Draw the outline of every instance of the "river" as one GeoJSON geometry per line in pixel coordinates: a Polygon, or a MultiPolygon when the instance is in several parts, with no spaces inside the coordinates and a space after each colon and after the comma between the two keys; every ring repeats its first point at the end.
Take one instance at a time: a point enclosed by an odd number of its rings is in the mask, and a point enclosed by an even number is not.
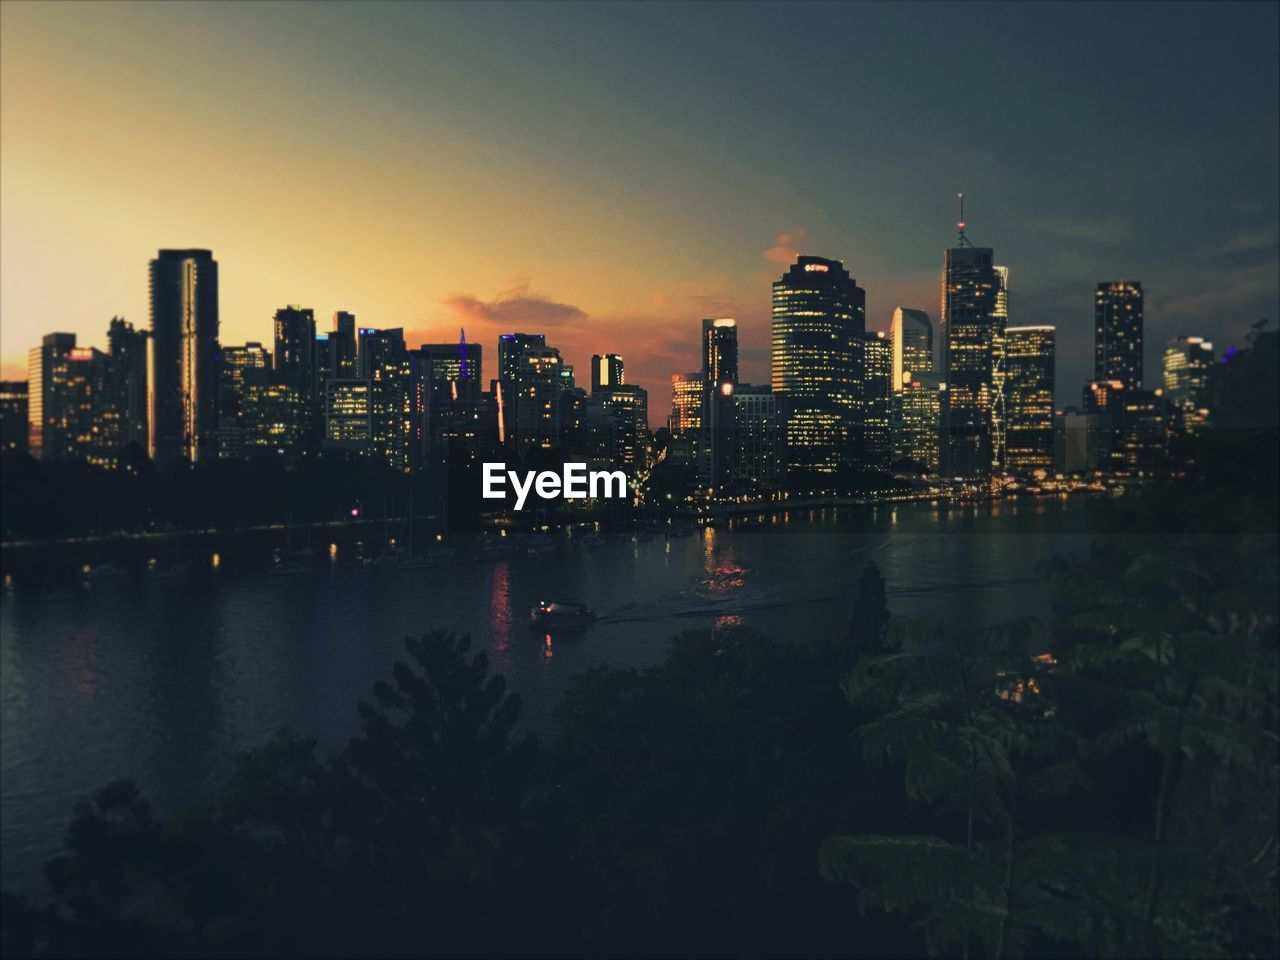
{"type": "Polygon", "coordinates": [[[314,574],[274,576],[227,573],[193,580],[117,579],[49,596],[5,593],[0,604],[0,883],[13,892],[38,893],[41,863],[58,851],[73,802],[116,778],[134,779],[159,809],[209,796],[231,771],[237,753],[284,727],[315,735],[325,748],[339,745],[358,728],[355,706],[403,653],[403,636],[440,627],[467,633],[524,700],[523,726],[552,734],[554,708],[570,676],[592,664],[642,667],[662,660],[670,637],[682,630],[739,622],[783,640],[847,630],[857,578],[868,560],[881,566],[893,614],[944,616],[958,623],[991,623],[1031,614],[1048,624],[1050,604],[1036,567],[1055,554],[1084,551],[1090,539],[1081,500],[1026,499],[956,507],[915,504],[793,513],[758,527],[720,525],[683,538],[613,539],[594,546],[562,539],[554,552],[493,561],[463,559],[435,568],[387,572],[340,561],[314,574]],[[528,628],[528,610],[539,599],[577,597],[593,606],[601,619],[582,634],[548,638],[528,628]]]}

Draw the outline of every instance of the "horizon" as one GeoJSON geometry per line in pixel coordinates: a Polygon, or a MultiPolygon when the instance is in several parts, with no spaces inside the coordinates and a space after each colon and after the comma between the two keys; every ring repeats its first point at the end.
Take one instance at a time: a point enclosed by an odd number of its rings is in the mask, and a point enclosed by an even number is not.
{"type": "Polygon", "coordinates": [[[335,310],[353,311],[361,327],[404,328],[408,344],[453,341],[460,326],[492,356],[498,332],[544,332],[584,381],[591,354],[620,353],[629,381],[649,390],[651,422],[665,417],[670,377],[696,368],[700,318],[727,315],[739,320],[744,381],[769,383],[769,285],[800,252],[841,260],[868,296],[867,329],[886,330],[894,306],[925,310],[936,327],[943,251],[955,241],[956,193],[965,192],[969,235],[1011,270],[1010,325],[1055,325],[1058,333],[1058,405],[1073,404],[1092,367],[1093,292],[1098,282],[1130,278],[1144,283],[1146,382],[1155,387],[1165,339],[1198,334],[1225,349],[1278,310],[1280,73],[1265,48],[1278,22],[1275,5],[1195,5],[1173,8],[968,7],[790,7],[682,8],[671,32],[672,8],[504,7],[500,22],[471,7],[376,5],[369,7],[64,5],[3,4],[0,295],[0,356],[6,377],[25,378],[26,351],[47,332],[74,332],[81,344],[102,346],[112,315],[147,328],[146,264],[161,247],[206,247],[220,263],[221,342],[270,341],[273,311],[294,302],[315,310],[321,330],[335,310]],[[957,44],[972,97],[938,96],[953,83],[957,44]],[[874,37],[851,63],[839,38],[874,37]],[[1002,31],[987,37],[985,13],[998,9],[1002,31]],[[1065,59],[1074,83],[1057,83],[1065,59]]]}

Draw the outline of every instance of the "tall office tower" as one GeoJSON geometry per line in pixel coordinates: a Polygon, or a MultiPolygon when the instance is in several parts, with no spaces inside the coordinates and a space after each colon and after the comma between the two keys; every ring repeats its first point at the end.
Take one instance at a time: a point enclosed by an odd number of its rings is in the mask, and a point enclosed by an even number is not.
{"type": "Polygon", "coordinates": [[[147,412],[147,331],[135,330],[132,324],[119,317],[113,317],[109,324],[108,339],[113,388],[121,422],[121,444],[135,443],[143,450],[147,450],[149,434],[147,412]]]}
{"type": "Polygon", "coordinates": [[[901,390],[904,382],[909,382],[911,375],[922,373],[932,373],[934,369],[933,352],[933,327],[926,312],[899,306],[894,310],[889,335],[891,354],[891,389],[895,393],[901,390]]]}
{"type": "Polygon", "coordinates": [[[303,389],[296,381],[292,372],[276,370],[263,366],[248,366],[241,369],[239,408],[237,421],[243,456],[269,454],[291,459],[301,453],[310,420],[307,401],[303,389]]]}
{"type": "Polygon", "coordinates": [[[593,393],[604,387],[615,386],[625,384],[623,359],[618,354],[607,354],[605,355],[593,355],[591,359],[591,389],[593,393]]]}
{"type": "Polygon", "coordinates": [[[1012,326],[1006,328],[1006,358],[1005,409],[1007,417],[1006,444],[1006,468],[1011,473],[1025,476],[1040,470],[1052,472],[1054,461],[1055,367],[1055,328],[1051,326],[1012,326]]]}
{"type": "Polygon", "coordinates": [[[647,454],[649,442],[647,391],[638,386],[619,384],[611,387],[606,385],[592,392],[587,401],[587,419],[595,439],[593,453],[614,467],[623,469],[631,478],[647,467],[647,454]]]}
{"type": "Polygon", "coordinates": [[[290,305],[276,311],[274,318],[274,369],[281,374],[284,381],[294,383],[306,397],[314,390],[316,381],[316,362],[315,353],[316,329],[313,309],[290,305]]]}
{"type": "Polygon", "coordinates": [[[772,287],[772,386],[778,407],[782,462],[791,480],[812,483],[851,466],[858,443],[859,384],[862,377],[860,339],[865,330],[865,294],[840,261],[802,255],[772,287]]]}
{"type": "Polygon", "coordinates": [[[891,353],[889,340],[883,331],[866,331],[861,338],[863,365],[863,376],[860,382],[860,405],[862,456],[863,467],[883,471],[889,468],[892,458],[891,435],[891,353]]]}
{"type": "Polygon", "coordinates": [[[497,361],[498,365],[497,378],[493,391],[501,422],[499,428],[502,443],[515,441],[517,412],[519,399],[516,381],[522,355],[525,350],[531,348],[541,349],[546,347],[545,334],[508,333],[499,335],[497,361]]]}
{"type": "Polygon", "coordinates": [[[733,474],[733,459],[736,447],[733,394],[738,380],[738,345],[736,320],[728,318],[707,318],[702,321],[702,442],[700,446],[700,477],[705,484],[714,488],[728,486],[733,474]]]}
{"type": "Polygon", "coordinates": [[[54,332],[43,337],[41,345],[30,349],[28,353],[28,414],[29,422],[28,445],[30,455],[41,460],[59,459],[65,455],[66,444],[63,437],[60,379],[65,376],[65,358],[76,345],[76,334],[54,332]]]}
{"type": "Polygon", "coordinates": [[[29,430],[28,385],[27,381],[0,381],[0,455],[25,455],[28,451],[29,430]]]}
{"type": "Polygon", "coordinates": [[[329,334],[330,358],[333,369],[333,376],[343,378],[353,378],[357,376],[356,357],[356,318],[354,314],[346,311],[336,311],[332,318],[332,328],[329,334]]]}
{"type": "Polygon", "coordinates": [[[150,261],[149,419],[151,457],[162,464],[180,458],[198,462],[216,453],[219,312],[218,265],[209,250],[196,249],[160,250],[156,259],[150,261]]]}
{"type": "Polygon", "coordinates": [[[668,430],[673,436],[701,430],[702,419],[702,379],[700,371],[689,373],[672,375],[672,406],[668,421],[668,430]]]}
{"type": "Polygon", "coordinates": [[[919,373],[912,376],[893,397],[893,414],[891,426],[892,461],[911,460],[929,474],[939,473],[941,428],[946,399],[946,388],[935,373],[919,373]]]}
{"type": "Polygon", "coordinates": [[[1208,400],[1208,383],[1214,360],[1213,344],[1200,337],[1183,335],[1169,339],[1166,343],[1163,360],[1163,380],[1164,394],[1173,405],[1181,411],[1183,426],[1191,432],[1202,428],[1209,417],[1208,400]]]}
{"type": "Polygon", "coordinates": [[[427,407],[421,357],[412,357],[406,348],[402,328],[383,330],[361,327],[357,331],[357,356],[358,378],[370,380],[371,410],[373,436],[370,445],[371,455],[399,472],[412,472],[419,464],[422,443],[427,431],[422,421],[427,407]]]}
{"type": "Polygon", "coordinates": [[[1141,283],[1128,281],[1098,282],[1095,297],[1095,358],[1094,379],[1100,381],[1120,380],[1125,390],[1140,390],[1143,385],[1143,312],[1144,298],[1141,283]]]}
{"type": "Polygon", "coordinates": [[[778,486],[778,425],[776,400],[771,387],[739,383],[734,392],[736,435],[736,451],[733,468],[735,484],[744,489],[758,491],[772,490],[778,486]]]}
{"type": "Polygon", "coordinates": [[[575,388],[573,366],[565,364],[558,349],[528,342],[521,350],[509,399],[514,401],[514,437],[517,451],[522,455],[533,449],[551,449],[562,446],[562,394],[575,388]]]}
{"type": "Polygon", "coordinates": [[[240,345],[222,346],[220,353],[218,423],[218,458],[223,459],[240,459],[248,454],[245,444],[245,431],[241,415],[241,401],[244,394],[243,383],[244,372],[248,369],[272,369],[272,353],[256,341],[240,345]]]}
{"type": "Polygon", "coordinates": [[[373,436],[371,382],[366,379],[344,378],[332,378],[325,383],[325,426],[322,443],[323,447],[344,450],[358,454],[368,454],[373,436]]]}
{"type": "Polygon", "coordinates": [[[1001,419],[999,401],[1004,330],[1007,317],[1005,277],[994,263],[992,248],[974,247],[965,234],[965,222],[960,219],[958,244],[945,252],[939,330],[942,378],[947,387],[941,454],[941,470],[945,476],[975,479],[989,478],[1000,465],[1001,419]]]}
{"type": "Polygon", "coordinates": [[[429,401],[441,406],[454,402],[479,402],[483,389],[482,348],[480,344],[467,343],[464,336],[459,343],[422,344],[415,352],[423,358],[429,401]]]}

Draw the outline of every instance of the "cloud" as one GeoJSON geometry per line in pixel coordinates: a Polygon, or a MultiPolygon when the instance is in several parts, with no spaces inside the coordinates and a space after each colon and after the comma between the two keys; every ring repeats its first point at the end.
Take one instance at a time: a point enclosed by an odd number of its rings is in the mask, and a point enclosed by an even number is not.
{"type": "Polygon", "coordinates": [[[1030,232],[1060,239],[1098,244],[1113,245],[1129,239],[1133,233],[1131,226],[1114,218],[1096,220],[1042,219],[1028,221],[1025,226],[1030,232]]]}
{"type": "Polygon", "coordinates": [[[530,283],[522,279],[515,282],[513,286],[487,301],[468,294],[453,293],[440,301],[462,322],[489,323],[513,330],[560,326],[585,321],[589,315],[576,305],[559,302],[530,292],[530,283]]]}
{"type": "Polygon", "coordinates": [[[794,262],[799,255],[799,247],[806,244],[808,240],[808,229],[799,229],[792,232],[779,234],[776,238],[775,245],[764,251],[763,255],[765,259],[773,263],[788,265],[794,262]]]}

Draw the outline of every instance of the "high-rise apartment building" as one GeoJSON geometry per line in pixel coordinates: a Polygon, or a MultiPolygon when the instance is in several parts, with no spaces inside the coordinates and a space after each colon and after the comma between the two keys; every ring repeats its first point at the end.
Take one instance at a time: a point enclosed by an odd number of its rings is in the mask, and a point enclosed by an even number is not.
{"type": "Polygon", "coordinates": [[[593,453],[613,466],[622,469],[632,477],[647,467],[647,453],[649,440],[647,391],[638,386],[621,384],[611,386],[603,385],[592,392],[587,403],[587,417],[596,440],[593,453]]]}
{"type": "Polygon", "coordinates": [[[672,404],[671,413],[668,419],[668,429],[672,436],[700,432],[702,423],[702,377],[700,372],[672,375],[672,404]]]}
{"type": "Polygon", "coordinates": [[[1011,326],[1006,328],[1005,354],[1006,469],[1011,473],[1026,476],[1038,470],[1052,472],[1054,460],[1055,366],[1055,330],[1053,326],[1011,326]]]}
{"type": "Polygon", "coordinates": [[[902,388],[893,396],[893,414],[891,426],[893,461],[910,460],[929,474],[938,474],[940,465],[941,427],[946,400],[946,388],[935,373],[913,373],[911,379],[903,381],[902,388]]]}
{"type": "Polygon", "coordinates": [[[152,458],[162,463],[180,458],[195,461],[211,457],[216,451],[218,384],[218,265],[209,250],[198,249],[160,250],[150,264],[150,321],[148,395],[149,448],[152,458]]]}
{"type": "Polygon", "coordinates": [[[859,401],[862,366],[861,337],[865,330],[865,294],[840,261],[802,255],[772,287],[772,386],[778,408],[783,463],[791,480],[810,485],[853,465],[859,437],[859,401]]]}
{"type": "Polygon", "coordinates": [[[1130,281],[1098,282],[1095,294],[1095,354],[1094,379],[1098,381],[1119,380],[1125,390],[1140,390],[1143,386],[1143,317],[1144,297],[1141,283],[1130,281]]]}

